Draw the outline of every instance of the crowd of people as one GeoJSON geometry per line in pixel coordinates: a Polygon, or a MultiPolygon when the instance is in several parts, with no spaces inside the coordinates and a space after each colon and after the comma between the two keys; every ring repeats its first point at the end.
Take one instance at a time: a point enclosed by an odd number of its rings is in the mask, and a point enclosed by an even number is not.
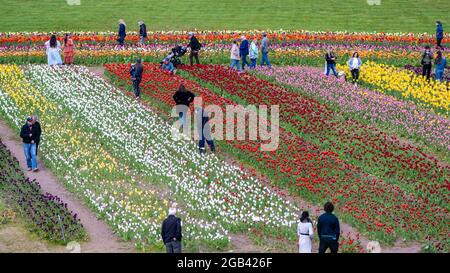
{"type": "MultiPolygon", "coordinates": [[[[339,247],[339,239],[341,231],[339,221],[336,215],[333,214],[334,206],[331,202],[326,202],[323,209],[324,213],[318,217],[316,230],[319,241],[318,253],[324,253],[328,250],[332,253],[338,253],[339,247]]],[[[175,203],[169,210],[167,218],[163,221],[161,229],[161,237],[166,249],[167,253],[182,253],[182,228],[181,219],[176,216],[177,209],[175,203]]],[[[310,218],[308,211],[302,211],[297,228],[298,242],[298,247],[299,253],[312,253],[314,233],[314,226],[313,222],[310,218]]]]}
{"type": "MultiPolygon", "coordinates": [[[[230,68],[242,72],[245,68],[252,69],[256,68],[258,56],[261,52],[260,65],[271,67],[268,54],[270,45],[267,33],[263,33],[260,42],[255,38],[250,43],[244,35],[232,41],[230,57],[230,68]]],[[[334,206],[328,201],[324,206],[324,213],[318,219],[316,228],[319,240],[318,253],[324,253],[328,248],[333,253],[338,253],[340,229],[338,218],[333,214],[334,206]]],[[[28,169],[35,172],[39,170],[37,158],[39,144],[42,130],[36,116],[28,116],[20,132],[20,136],[23,141],[23,148],[28,169]]],[[[436,21],[436,58],[429,45],[425,46],[421,61],[423,76],[430,80],[433,63],[435,66],[436,80],[442,80],[447,63],[442,51],[443,27],[441,22],[436,21]]],[[[51,35],[50,40],[45,43],[48,65],[74,64],[75,47],[70,32],[64,36],[63,47],[55,35],[51,35]],[[61,57],[61,50],[64,54],[64,63],[61,57]]],[[[164,220],[161,230],[161,236],[168,253],[180,253],[182,249],[181,241],[182,235],[181,219],[176,216],[177,209],[173,206],[169,211],[169,216],[164,220]]],[[[189,32],[189,42],[185,47],[177,46],[175,52],[182,52],[178,54],[172,54],[161,61],[161,69],[171,74],[175,74],[177,63],[173,63],[172,57],[182,56],[190,48],[189,60],[191,65],[195,62],[199,64],[199,55],[203,46],[192,32],[189,32]]],[[[205,141],[210,148],[211,152],[215,152],[215,146],[211,134],[211,129],[209,125],[209,115],[203,107],[195,107],[195,117],[199,136],[198,149],[201,154],[205,153],[205,141]]],[[[301,215],[297,229],[299,248],[299,253],[311,253],[314,231],[314,227],[308,212],[304,211],[301,215]]],[[[189,108],[194,99],[195,95],[181,84],[173,96],[180,122],[185,129],[187,125],[186,115],[189,108]]],[[[130,66],[130,74],[133,84],[135,99],[140,100],[140,85],[144,71],[144,66],[141,59],[137,59],[135,64],[130,66]]],[[[344,75],[336,70],[337,55],[330,48],[324,56],[325,62],[324,75],[329,76],[331,71],[336,78],[344,75]]],[[[362,62],[357,51],[352,56],[347,62],[352,78],[352,83],[357,86],[362,62]]],[[[124,46],[126,37],[126,27],[125,20],[120,19],[117,40],[119,46],[124,46]]],[[[146,43],[147,35],[146,24],[142,21],[138,21],[140,41],[141,46],[146,43]]]]}

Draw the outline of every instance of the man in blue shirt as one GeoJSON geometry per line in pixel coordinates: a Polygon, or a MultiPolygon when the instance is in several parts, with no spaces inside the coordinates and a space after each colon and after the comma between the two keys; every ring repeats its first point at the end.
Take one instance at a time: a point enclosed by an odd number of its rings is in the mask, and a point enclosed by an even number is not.
{"type": "Polygon", "coordinates": [[[338,219],[335,215],[332,214],[334,207],[331,202],[327,202],[324,206],[325,213],[321,215],[318,219],[317,230],[318,228],[318,234],[320,242],[319,247],[319,253],[325,253],[328,248],[330,248],[331,253],[338,253],[339,243],[340,227],[338,219]]]}

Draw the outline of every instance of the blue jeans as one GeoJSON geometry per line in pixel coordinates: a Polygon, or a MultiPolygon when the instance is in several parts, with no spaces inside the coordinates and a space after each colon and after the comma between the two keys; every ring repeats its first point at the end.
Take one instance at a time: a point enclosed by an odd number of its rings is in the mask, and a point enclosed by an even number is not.
{"type": "Polygon", "coordinates": [[[251,63],[249,66],[251,68],[255,68],[256,66],[257,59],[250,59],[251,63]]]}
{"type": "Polygon", "coordinates": [[[436,69],[435,71],[436,75],[436,80],[442,81],[443,79],[444,74],[444,70],[440,70],[436,69]]]}
{"type": "Polygon", "coordinates": [[[262,56],[260,64],[261,66],[265,64],[266,64],[270,67],[271,66],[268,56],[268,52],[262,52],[262,56]]]}
{"type": "Polygon", "coordinates": [[[141,36],[141,44],[144,45],[145,43],[146,37],[141,36]]]}
{"type": "Polygon", "coordinates": [[[204,153],[205,151],[205,142],[207,143],[210,148],[212,152],[215,152],[215,147],[214,142],[211,135],[211,129],[209,125],[204,125],[206,126],[201,129],[203,130],[199,130],[199,136],[201,133],[201,136],[199,142],[199,147],[200,153],[204,153]]]}
{"type": "Polygon", "coordinates": [[[23,148],[25,156],[27,163],[27,167],[32,169],[36,169],[37,167],[36,147],[36,144],[34,143],[26,144],[28,143],[23,143],[23,148]]]}
{"type": "Polygon", "coordinates": [[[245,67],[245,65],[250,66],[250,65],[247,60],[247,56],[249,55],[243,55],[242,57],[241,55],[242,69],[246,68],[245,67]]]}
{"type": "Polygon", "coordinates": [[[334,75],[337,77],[338,77],[338,74],[336,70],[336,64],[327,64],[327,70],[326,75],[329,76],[330,70],[332,70],[334,75]]]}
{"type": "Polygon", "coordinates": [[[233,69],[233,67],[237,67],[235,68],[239,71],[241,70],[240,65],[240,64],[239,60],[231,59],[231,63],[230,68],[233,69]]]}
{"type": "Polygon", "coordinates": [[[182,112],[179,112],[179,115],[180,121],[183,127],[183,129],[185,128],[187,124],[186,119],[186,113],[182,112]]]}

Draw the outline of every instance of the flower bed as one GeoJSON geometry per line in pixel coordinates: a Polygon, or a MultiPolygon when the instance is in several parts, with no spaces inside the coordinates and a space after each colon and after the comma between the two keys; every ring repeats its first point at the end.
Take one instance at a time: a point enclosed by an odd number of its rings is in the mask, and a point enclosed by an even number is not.
{"type": "MultiPolygon", "coordinates": [[[[430,232],[441,238],[447,232],[447,228],[439,224],[435,218],[443,219],[447,213],[447,209],[435,205],[444,202],[446,189],[439,186],[427,193],[420,189],[414,190],[413,186],[408,185],[401,180],[391,184],[384,181],[372,178],[367,174],[356,168],[342,161],[334,152],[321,148],[281,128],[280,133],[280,146],[276,152],[261,152],[257,144],[247,141],[229,142],[224,146],[238,148],[238,152],[233,149],[228,150],[242,160],[255,167],[261,172],[269,176],[274,183],[290,190],[291,194],[297,194],[315,203],[321,203],[325,200],[331,200],[336,203],[340,214],[350,223],[354,224],[359,230],[367,232],[370,236],[386,242],[393,242],[398,235],[405,238],[422,240],[426,236],[417,235],[419,229],[425,233],[430,232]],[[431,212],[430,218],[424,221],[425,211],[431,212]],[[436,190],[445,191],[440,195],[436,190]]],[[[161,110],[168,111],[173,104],[171,96],[181,82],[190,90],[202,97],[206,104],[213,103],[222,107],[227,103],[234,104],[239,95],[239,87],[229,87],[225,91],[214,87],[214,83],[208,84],[204,82],[200,85],[189,76],[180,71],[181,76],[171,76],[160,71],[156,65],[147,65],[142,83],[144,99],[161,110]]],[[[115,80],[120,84],[130,84],[128,73],[128,64],[110,64],[105,67],[115,80]]],[[[214,69],[217,77],[225,82],[232,82],[228,73],[226,77],[210,65],[211,71],[203,71],[202,75],[206,75],[214,69]]],[[[285,104],[293,102],[287,97],[282,97],[285,104]]],[[[208,69],[204,66],[197,66],[193,69],[208,69]]],[[[422,182],[415,182],[416,187],[421,187],[422,182]]],[[[194,71],[189,68],[182,68],[187,70],[194,71]]],[[[251,94],[250,90],[245,91],[251,94]]]]}
{"type": "Polygon", "coordinates": [[[287,67],[277,67],[273,69],[258,69],[257,72],[271,78],[277,82],[297,88],[311,96],[321,99],[326,103],[330,103],[339,107],[340,111],[348,113],[354,113],[362,120],[378,123],[396,131],[403,136],[415,140],[421,141],[426,147],[431,143],[436,145],[438,150],[450,151],[450,121],[444,117],[434,114],[422,109],[412,102],[406,102],[388,95],[384,94],[365,88],[354,88],[351,83],[340,81],[336,81],[334,77],[324,77],[323,70],[314,68],[298,66],[289,66],[287,67]]]}
{"type": "Polygon", "coordinates": [[[449,179],[450,167],[411,145],[403,143],[394,136],[389,135],[370,125],[364,125],[352,119],[344,118],[341,113],[333,111],[327,106],[300,93],[293,92],[262,79],[248,74],[240,75],[222,66],[214,65],[201,65],[193,67],[189,66],[184,69],[194,76],[244,100],[249,104],[280,105],[280,122],[284,123],[284,127],[313,143],[320,146],[322,150],[330,150],[338,154],[343,160],[360,168],[369,173],[395,184],[408,191],[415,192],[423,192],[423,196],[441,206],[447,206],[449,201],[447,196],[448,192],[446,185],[449,179]],[[428,185],[427,189],[422,189],[424,183],[428,185]]]}
{"type": "MultiPolygon", "coordinates": [[[[366,33],[341,33],[294,31],[290,32],[276,31],[269,31],[269,37],[271,41],[271,61],[276,64],[297,64],[322,66],[324,62],[323,57],[326,50],[332,46],[339,57],[338,61],[344,65],[356,49],[361,55],[364,59],[400,66],[410,63],[419,63],[423,43],[433,43],[433,37],[429,35],[366,33]]],[[[139,39],[136,33],[128,33],[127,38],[127,45],[123,48],[117,48],[116,34],[111,32],[103,33],[74,33],[73,38],[76,48],[75,63],[88,65],[112,62],[127,62],[139,56],[150,62],[161,61],[175,44],[184,45],[188,43],[187,32],[150,32],[148,37],[149,43],[145,46],[141,46],[137,43],[139,39]]],[[[50,33],[0,33],[0,63],[46,63],[44,42],[48,40],[50,33]]],[[[261,31],[234,32],[228,31],[212,31],[197,34],[198,38],[204,45],[201,55],[202,62],[211,63],[228,63],[232,39],[239,38],[241,34],[247,35],[248,39],[261,38],[261,31]]],[[[56,34],[61,42],[65,33],[61,32],[56,34]]],[[[449,42],[447,36],[443,42],[449,42]]]]}
{"type": "Polygon", "coordinates": [[[76,214],[68,210],[66,205],[60,198],[49,193],[44,194],[39,184],[35,180],[31,181],[27,178],[23,174],[16,159],[12,157],[6,146],[0,142],[0,197],[15,209],[25,220],[30,231],[35,232],[39,237],[52,242],[63,244],[72,241],[83,241],[87,239],[87,234],[76,214]]]}
{"type": "MultiPolygon", "coordinates": [[[[412,71],[383,64],[379,64],[372,62],[367,62],[362,65],[360,76],[361,81],[370,85],[372,89],[378,92],[392,95],[398,98],[408,101],[410,100],[421,106],[432,109],[448,118],[450,107],[450,91],[448,88],[448,83],[433,80],[427,81],[425,77],[418,75],[412,71]]],[[[351,77],[348,66],[338,66],[338,69],[345,71],[348,77],[351,77]]]]}
{"type": "Polygon", "coordinates": [[[5,70],[13,70],[14,77],[5,78],[3,83],[17,86],[17,82],[29,80],[29,88],[2,88],[2,115],[14,124],[20,116],[20,111],[8,112],[33,97],[40,97],[44,100],[32,104],[34,110],[38,111],[47,132],[41,148],[50,167],[64,178],[70,189],[86,198],[91,207],[125,239],[132,239],[140,247],[161,245],[159,232],[160,224],[168,206],[167,198],[179,202],[183,208],[182,213],[187,244],[193,245],[200,241],[214,248],[226,248],[228,241],[227,232],[246,232],[254,223],[253,219],[257,217],[264,226],[263,232],[270,234],[282,234],[290,240],[295,240],[296,208],[278,194],[238,168],[222,162],[214,156],[200,157],[193,143],[171,140],[171,126],[116,90],[101,79],[91,74],[84,67],[50,68],[46,66],[25,66],[25,80],[16,67],[7,66],[5,70]],[[171,195],[159,198],[154,190],[144,190],[152,185],[168,187],[171,195]],[[58,126],[62,122],[66,125],[63,132],[59,132],[58,126]],[[51,111],[45,111],[46,105],[50,105],[51,111]],[[98,102],[109,102],[100,107],[98,102]]]}

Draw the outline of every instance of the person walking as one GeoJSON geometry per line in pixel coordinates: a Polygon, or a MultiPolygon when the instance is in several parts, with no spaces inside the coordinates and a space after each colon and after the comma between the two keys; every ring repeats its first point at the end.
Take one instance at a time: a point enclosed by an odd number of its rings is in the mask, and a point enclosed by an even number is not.
{"type": "Polygon", "coordinates": [[[271,64],[268,57],[269,49],[269,40],[266,33],[264,31],[263,36],[261,43],[261,51],[262,57],[260,63],[261,67],[262,66],[265,64],[270,67],[271,67],[271,64]]]}
{"type": "Polygon", "coordinates": [[[141,62],[141,58],[137,59],[135,64],[130,66],[132,67],[130,69],[130,74],[132,78],[133,86],[135,97],[138,101],[140,98],[140,84],[141,82],[144,69],[144,67],[142,63],[141,62]]]}
{"type": "Polygon", "coordinates": [[[192,103],[195,97],[195,96],[192,92],[187,90],[183,84],[181,83],[178,89],[173,96],[173,98],[176,104],[176,108],[180,121],[183,126],[183,129],[187,128],[187,123],[186,119],[187,113],[189,110],[190,103],[192,103]]]}
{"type": "Polygon", "coordinates": [[[319,253],[325,253],[328,248],[330,249],[331,253],[337,253],[339,246],[340,227],[338,218],[333,214],[334,207],[331,202],[327,202],[324,206],[325,213],[318,218],[317,229],[320,242],[319,245],[319,253]]]}
{"type": "Polygon", "coordinates": [[[330,49],[326,51],[325,58],[327,65],[326,77],[327,76],[329,76],[330,72],[330,70],[332,70],[335,77],[338,78],[339,76],[336,70],[336,61],[337,57],[330,49]]]}
{"type": "Polygon", "coordinates": [[[249,55],[251,63],[250,64],[250,68],[252,69],[256,68],[256,64],[258,57],[259,49],[258,51],[257,41],[256,37],[252,42],[250,46],[250,50],[249,55]]]}
{"type": "Polygon", "coordinates": [[[307,211],[303,211],[300,218],[300,222],[298,225],[297,229],[297,233],[299,237],[299,253],[311,253],[312,251],[312,241],[314,230],[313,232],[313,227],[311,219],[309,218],[309,214],[307,211]]]}
{"type": "Polygon", "coordinates": [[[352,77],[352,83],[353,83],[356,88],[357,86],[357,82],[359,78],[360,70],[361,64],[362,66],[362,62],[359,56],[358,52],[354,52],[353,56],[352,57],[348,62],[348,65],[350,69],[352,77]]]}
{"type": "Polygon", "coordinates": [[[33,126],[33,119],[31,116],[26,118],[26,122],[22,127],[20,132],[20,136],[23,141],[23,149],[27,163],[28,171],[32,171],[35,172],[39,170],[38,167],[36,151],[36,138],[38,137],[38,133],[37,126],[33,126]]]}
{"type": "Polygon", "coordinates": [[[230,56],[231,62],[230,67],[231,69],[235,68],[237,71],[241,71],[240,65],[240,61],[238,41],[235,39],[234,38],[231,50],[231,54],[230,56]]]}
{"type": "Polygon", "coordinates": [[[443,49],[442,45],[442,41],[444,37],[443,25],[442,24],[440,21],[436,21],[436,40],[437,48],[443,49]]]}
{"type": "Polygon", "coordinates": [[[61,65],[62,63],[61,54],[60,56],[61,49],[61,45],[59,41],[57,41],[56,35],[51,35],[51,37],[49,41],[45,42],[46,52],[48,61],[48,65],[61,65]]]}
{"type": "Polygon", "coordinates": [[[248,41],[244,35],[242,36],[241,37],[241,41],[239,49],[240,57],[241,57],[242,69],[243,70],[245,69],[245,65],[249,66],[250,65],[247,60],[247,56],[249,55],[249,45],[248,41]]]}
{"type": "Polygon", "coordinates": [[[64,50],[63,48],[64,55],[64,64],[69,65],[73,64],[74,62],[74,44],[72,39],[71,38],[71,34],[67,33],[64,38],[64,50]]]}
{"type": "Polygon", "coordinates": [[[175,216],[176,212],[176,208],[170,208],[168,217],[163,221],[161,231],[161,236],[165,246],[166,246],[166,253],[182,253],[182,246],[181,242],[182,238],[182,226],[181,219],[175,216]]]}
{"type": "Polygon", "coordinates": [[[189,37],[190,41],[186,48],[188,47],[191,49],[189,57],[190,61],[190,65],[193,65],[193,59],[195,58],[197,64],[200,64],[199,59],[199,52],[202,47],[202,46],[198,40],[195,36],[193,32],[189,32],[189,37]]]}
{"type": "Polygon", "coordinates": [[[42,132],[41,124],[40,124],[36,115],[33,115],[32,118],[32,123],[36,128],[36,137],[35,141],[36,147],[36,156],[38,155],[40,140],[42,132]]]}
{"type": "Polygon", "coordinates": [[[427,45],[426,47],[425,45],[425,50],[423,54],[422,53],[422,58],[421,62],[422,66],[422,76],[426,76],[427,80],[429,80],[431,75],[432,63],[434,57],[432,52],[430,48],[431,47],[427,45]]]}
{"type": "Polygon", "coordinates": [[[443,55],[441,51],[437,51],[437,55],[435,61],[435,68],[436,80],[443,81],[444,77],[444,72],[447,65],[446,59],[443,55]]]}
{"type": "Polygon", "coordinates": [[[139,30],[140,42],[142,46],[146,44],[145,43],[147,36],[147,31],[145,23],[143,21],[139,21],[138,23],[139,27],[139,30]]]}
{"type": "Polygon", "coordinates": [[[205,142],[208,142],[207,143],[210,148],[211,152],[215,153],[215,147],[211,132],[211,127],[209,123],[209,117],[207,112],[204,108],[200,107],[196,107],[195,111],[196,125],[199,137],[199,145],[198,143],[200,154],[204,154],[205,152],[205,142]]]}
{"type": "Polygon", "coordinates": [[[126,35],[126,25],[124,20],[122,19],[120,19],[119,22],[118,38],[117,40],[120,46],[124,46],[124,43],[126,35]]]}

